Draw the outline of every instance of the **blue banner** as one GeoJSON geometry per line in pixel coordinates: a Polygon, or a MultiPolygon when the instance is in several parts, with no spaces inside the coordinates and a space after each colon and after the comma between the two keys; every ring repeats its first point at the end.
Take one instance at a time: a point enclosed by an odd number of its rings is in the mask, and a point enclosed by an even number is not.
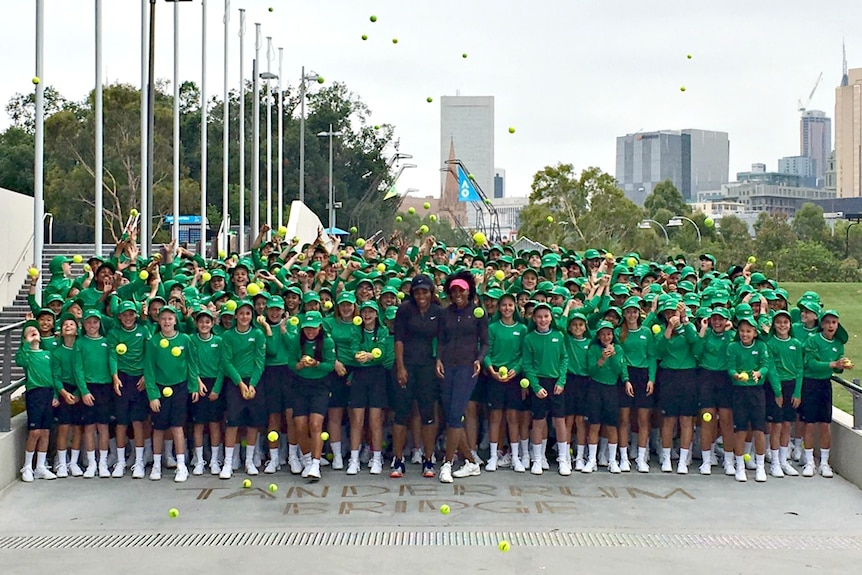
{"type": "Polygon", "coordinates": [[[470,179],[468,175],[459,164],[457,167],[459,190],[459,202],[481,202],[481,199],[477,190],[474,184],[470,179]]]}

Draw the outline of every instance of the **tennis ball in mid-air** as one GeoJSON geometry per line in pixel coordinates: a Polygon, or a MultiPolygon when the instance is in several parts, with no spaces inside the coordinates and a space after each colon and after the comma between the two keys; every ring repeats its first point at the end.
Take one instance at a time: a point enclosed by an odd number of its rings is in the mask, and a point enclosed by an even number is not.
{"type": "Polygon", "coordinates": [[[505,276],[505,272],[501,270],[498,270],[494,272],[494,277],[499,281],[500,281],[504,280],[505,276]]]}
{"type": "Polygon", "coordinates": [[[467,53],[463,53],[462,56],[462,58],[466,59],[468,57],[467,53]]]}
{"type": "Polygon", "coordinates": [[[549,216],[551,215],[547,216],[546,221],[549,223],[553,223],[554,221],[554,220],[553,216],[549,216]]]}
{"type": "Polygon", "coordinates": [[[370,17],[370,21],[372,22],[376,22],[377,20],[377,19],[376,15],[371,15],[370,17]]]}
{"type": "Polygon", "coordinates": [[[508,131],[510,134],[514,134],[516,130],[515,128],[510,126],[508,129],[508,131]]]}
{"type": "Polygon", "coordinates": [[[79,255],[81,254],[77,254],[72,257],[74,263],[79,264],[83,262],[83,256],[79,255]]]}
{"type": "Polygon", "coordinates": [[[278,236],[282,237],[286,237],[287,231],[288,231],[286,226],[280,226],[277,231],[278,236]]]}
{"type": "Polygon", "coordinates": [[[360,238],[356,240],[356,246],[360,248],[363,248],[366,242],[365,239],[361,238],[360,238]]]}
{"type": "Polygon", "coordinates": [[[251,488],[252,484],[252,481],[249,479],[244,479],[242,483],[242,487],[245,488],[251,488]]]}
{"type": "Polygon", "coordinates": [[[41,81],[39,77],[38,76],[34,76],[32,79],[32,83],[37,86],[40,82],[41,81]]]}
{"type": "Polygon", "coordinates": [[[170,387],[164,387],[162,392],[163,396],[167,398],[172,396],[173,394],[173,389],[170,387]]]}
{"type": "Polygon", "coordinates": [[[358,326],[362,324],[362,320],[360,316],[355,316],[352,321],[354,325],[358,326]]]}
{"type": "Polygon", "coordinates": [[[415,214],[416,211],[414,207],[409,207],[408,210],[408,214],[415,214]]]}
{"type": "Polygon", "coordinates": [[[508,368],[505,366],[501,366],[498,370],[500,377],[506,377],[508,374],[508,368]]]}
{"type": "Polygon", "coordinates": [[[503,540],[499,542],[498,547],[501,552],[508,552],[510,549],[510,545],[508,541],[503,540]]]}
{"type": "Polygon", "coordinates": [[[355,234],[358,232],[358,228],[356,226],[352,226],[348,229],[351,234],[355,234]]]}
{"type": "Polygon", "coordinates": [[[705,412],[702,417],[703,421],[708,423],[709,422],[712,420],[712,416],[709,412],[705,412]]]}
{"type": "Polygon", "coordinates": [[[770,260],[766,262],[766,267],[769,268],[773,268],[774,266],[774,262],[771,260],[770,260]]]}
{"type": "Polygon", "coordinates": [[[237,307],[237,303],[233,300],[229,300],[229,301],[225,303],[225,308],[229,311],[235,311],[237,307]]]}
{"type": "Polygon", "coordinates": [[[653,334],[659,334],[662,330],[661,326],[660,326],[657,324],[652,327],[653,334]]]}
{"type": "Polygon", "coordinates": [[[692,59],[692,55],[691,54],[686,54],[688,55],[686,56],[688,60],[689,58],[689,60],[692,59]]]}
{"type": "Polygon", "coordinates": [[[748,263],[752,264],[756,263],[757,260],[755,256],[754,257],[753,255],[748,257],[748,263]]]}
{"type": "Polygon", "coordinates": [[[127,348],[126,344],[122,343],[118,343],[116,347],[116,353],[119,355],[123,355],[127,352],[127,348]]]}
{"type": "Polygon", "coordinates": [[[201,276],[202,281],[205,282],[209,282],[212,278],[211,274],[208,272],[204,272],[201,276]]]}
{"type": "Polygon", "coordinates": [[[397,38],[393,38],[392,41],[393,44],[397,44],[398,43],[398,39],[397,38]]]}
{"type": "Polygon", "coordinates": [[[704,221],[704,225],[707,227],[712,227],[714,226],[714,222],[713,218],[709,217],[706,217],[704,221]]]}
{"type": "Polygon", "coordinates": [[[485,316],[485,311],[482,307],[478,307],[474,309],[473,314],[475,318],[481,318],[485,316]]]}
{"type": "Polygon", "coordinates": [[[377,271],[382,273],[386,271],[386,265],[382,263],[381,263],[376,266],[377,271]]]}
{"type": "Polygon", "coordinates": [[[686,87],[685,86],[681,86],[680,89],[681,92],[685,92],[686,91],[686,87]]]}
{"type": "Polygon", "coordinates": [[[140,279],[144,281],[148,279],[149,275],[149,272],[146,270],[142,270],[138,275],[140,279]]]}
{"type": "Polygon", "coordinates": [[[218,256],[220,259],[224,259],[227,255],[226,251],[224,250],[219,250],[218,252],[218,256]]]}
{"type": "Polygon", "coordinates": [[[168,513],[170,518],[177,518],[179,515],[179,510],[175,508],[171,508],[168,513]]]}
{"type": "Polygon", "coordinates": [[[743,456],[743,460],[746,462],[750,461],[751,460],[751,456],[749,453],[745,453],[743,456]]]}
{"type": "Polygon", "coordinates": [[[449,505],[444,504],[440,506],[440,510],[441,514],[445,515],[449,514],[451,510],[449,505]]]}
{"type": "Polygon", "coordinates": [[[428,226],[423,224],[424,225],[421,225],[418,231],[423,235],[428,233],[429,232],[429,228],[428,226]]]}
{"type": "Polygon", "coordinates": [[[132,208],[130,211],[130,216],[133,217],[137,217],[139,213],[137,209],[132,208]]]}
{"type": "Polygon", "coordinates": [[[169,346],[169,342],[168,340],[163,338],[160,342],[160,347],[165,348],[166,348],[169,346]]]}
{"type": "Polygon", "coordinates": [[[279,436],[278,432],[274,430],[273,430],[268,433],[267,437],[270,442],[274,442],[278,440],[279,436]]]}
{"type": "Polygon", "coordinates": [[[324,309],[328,310],[332,308],[333,307],[333,303],[331,300],[327,300],[323,302],[323,305],[324,309]]]}
{"type": "Polygon", "coordinates": [[[435,214],[431,214],[428,219],[432,222],[437,222],[438,218],[435,214]]]}
{"type": "Polygon", "coordinates": [[[319,84],[323,84],[325,81],[325,79],[321,76],[320,75],[317,79],[317,81],[319,84]]]}
{"type": "Polygon", "coordinates": [[[382,350],[379,348],[376,348],[376,347],[372,349],[371,354],[373,358],[378,359],[382,356],[382,350]]]}
{"type": "Polygon", "coordinates": [[[425,202],[424,204],[423,202],[423,208],[426,210],[430,209],[431,205],[429,202],[425,202]]]}
{"type": "Polygon", "coordinates": [[[324,431],[325,432],[321,432],[320,437],[322,441],[328,441],[330,436],[328,432],[324,431]]]}
{"type": "Polygon", "coordinates": [[[526,378],[524,378],[520,380],[520,387],[524,389],[527,389],[530,385],[530,383],[528,379],[526,378]]]}
{"type": "Polygon", "coordinates": [[[252,283],[247,286],[246,290],[249,296],[255,296],[260,293],[260,289],[258,285],[256,283],[252,283]]]}
{"type": "Polygon", "coordinates": [[[368,36],[364,34],[361,37],[362,40],[365,41],[368,39],[368,36]]]}
{"type": "Polygon", "coordinates": [[[395,221],[399,223],[403,221],[403,217],[399,215],[397,217],[396,215],[395,221]]]}
{"type": "Polygon", "coordinates": [[[476,232],[475,234],[474,232],[473,238],[474,244],[479,245],[483,245],[486,243],[487,239],[484,233],[480,232],[476,232]]]}
{"type": "Polygon", "coordinates": [[[429,97],[426,98],[426,100],[428,103],[432,103],[433,102],[433,98],[429,96],[429,97]]]}

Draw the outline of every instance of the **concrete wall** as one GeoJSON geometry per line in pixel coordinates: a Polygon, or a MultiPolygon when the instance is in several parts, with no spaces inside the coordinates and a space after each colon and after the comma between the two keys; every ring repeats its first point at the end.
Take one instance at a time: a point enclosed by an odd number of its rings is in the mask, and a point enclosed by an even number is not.
{"type": "Polygon", "coordinates": [[[832,444],[830,452],[830,463],[838,474],[862,489],[862,431],[853,429],[853,418],[850,414],[833,407],[833,422],[831,426],[832,438],[832,444]]]}
{"type": "Polygon", "coordinates": [[[8,305],[12,302],[26,279],[28,269],[33,262],[33,249],[31,239],[33,231],[33,198],[0,187],[0,214],[0,263],[0,307],[8,305]],[[14,268],[14,273],[10,274],[14,268]]]}
{"type": "Polygon", "coordinates": [[[22,413],[12,419],[11,424],[12,431],[5,433],[0,433],[0,490],[20,479],[20,470],[24,460],[24,454],[27,431],[27,418],[26,413],[22,413]]]}

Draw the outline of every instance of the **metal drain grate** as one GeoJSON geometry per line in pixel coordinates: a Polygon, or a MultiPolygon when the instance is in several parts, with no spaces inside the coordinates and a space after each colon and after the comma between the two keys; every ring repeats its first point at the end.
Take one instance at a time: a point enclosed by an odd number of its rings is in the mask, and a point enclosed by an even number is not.
{"type": "Polygon", "coordinates": [[[508,540],[512,546],[539,547],[590,547],[704,549],[722,548],[733,549],[764,549],[773,550],[794,549],[809,550],[862,549],[862,537],[843,536],[773,535],[617,533],[561,532],[490,532],[436,531],[396,532],[257,532],[235,533],[150,533],[87,535],[19,536],[0,537],[0,550],[51,549],[86,549],[208,547],[285,546],[495,546],[502,540],[508,540]]]}

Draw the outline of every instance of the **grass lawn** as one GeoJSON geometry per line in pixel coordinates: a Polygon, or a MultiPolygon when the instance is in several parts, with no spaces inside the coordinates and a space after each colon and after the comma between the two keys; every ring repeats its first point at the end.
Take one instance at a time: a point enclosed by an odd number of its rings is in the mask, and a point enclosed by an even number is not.
{"type": "MultiPolygon", "coordinates": [[[[780,285],[789,292],[792,305],[806,291],[814,291],[821,295],[821,300],[826,308],[837,310],[841,316],[840,321],[849,334],[849,340],[845,347],[845,355],[855,361],[862,360],[862,327],[862,283],[799,283],[781,282],[780,285]]],[[[838,384],[833,384],[833,404],[846,412],[852,413],[852,400],[850,392],[838,384]]],[[[851,379],[861,376],[853,370],[844,374],[845,379],[851,379]]]]}

